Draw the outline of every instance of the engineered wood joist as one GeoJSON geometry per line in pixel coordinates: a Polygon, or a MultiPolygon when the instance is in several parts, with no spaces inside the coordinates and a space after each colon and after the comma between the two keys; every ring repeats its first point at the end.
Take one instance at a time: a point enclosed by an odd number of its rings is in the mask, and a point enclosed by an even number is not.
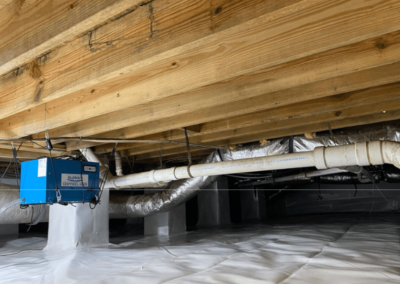
{"type": "Polygon", "coordinates": [[[0,10],[0,15],[4,13],[2,18],[0,18],[0,39],[0,75],[5,74],[24,65],[79,35],[88,31],[105,23],[112,18],[128,12],[137,7],[143,1],[139,0],[98,0],[94,1],[80,0],[71,1],[59,0],[37,0],[33,1],[15,0],[0,10]]]}
{"type": "MultiPolygon", "coordinates": [[[[16,75],[12,74],[2,84],[2,104],[0,110],[0,118],[50,101],[70,94],[104,81],[118,77],[122,88],[124,83],[122,75],[155,62],[163,58],[182,52],[192,46],[188,44],[214,33],[212,17],[218,18],[222,13],[216,15],[210,11],[212,0],[189,0],[175,1],[153,0],[144,2],[135,10],[72,41],[34,62],[35,71],[42,76],[32,76],[32,66],[18,71],[16,75]],[[11,100],[13,104],[7,104],[7,100],[11,100]]],[[[238,24],[252,18],[261,13],[267,13],[300,1],[298,0],[281,0],[279,5],[275,5],[276,0],[246,0],[244,5],[235,5],[235,12],[239,18],[223,27],[227,28],[234,23],[238,24]]],[[[224,9],[233,5],[236,1],[223,0],[221,4],[225,2],[224,9]]],[[[98,96],[102,88],[98,87],[94,95],[98,96]]]]}
{"type": "MultiPolygon", "coordinates": [[[[26,131],[32,134],[48,129],[62,126],[147,102],[152,102],[224,80],[228,81],[235,77],[309,56],[362,41],[372,37],[384,35],[400,28],[400,19],[396,16],[400,5],[399,1],[325,1],[316,0],[300,2],[209,36],[164,54],[169,57],[133,71],[129,76],[129,86],[125,87],[122,79],[116,80],[115,84],[109,84],[94,94],[88,89],[63,99],[48,103],[46,107],[38,110],[33,109],[30,115],[38,118],[37,123],[25,129],[23,133],[2,122],[4,135],[28,135],[26,131]]],[[[379,50],[374,42],[375,53],[379,50]]]]}
{"type": "MultiPolygon", "coordinates": [[[[195,96],[183,96],[180,101],[171,102],[172,106],[168,114],[173,115],[164,120],[163,111],[167,111],[168,102],[160,104],[160,112],[155,112],[156,120],[136,125],[141,120],[134,114],[142,114],[137,110],[130,109],[130,118],[137,118],[131,122],[127,116],[127,120],[134,125],[129,127],[99,134],[94,136],[106,138],[134,138],[160,132],[164,132],[172,128],[183,127],[189,125],[194,125],[269,109],[279,106],[283,106],[309,100],[345,93],[400,81],[400,62],[356,72],[350,74],[315,82],[314,72],[318,74],[327,74],[324,70],[333,70],[333,74],[338,74],[337,70],[343,70],[343,65],[334,63],[345,62],[356,68],[360,66],[353,60],[359,52],[354,51],[354,56],[347,57],[348,53],[338,52],[328,56],[326,62],[320,59],[311,60],[290,66],[290,72],[281,72],[277,69],[269,72],[247,77],[241,81],[232,81],[226,84],[220,83],[217,89],[210,87],[210,96],[207,95],[207,88],[203,88],[197,91],[195,96]],[[288,78],[282,80],[282,85],[289,84],[296,78],[301,82],[311,81],[311,83],[279,91],[268,93],[270,82],[267,78],[281,78],[288,78]],[[289,74],[293,71],[299,77],[284,77],[284,74],[289,74]],[[227,97],[236,97],[237,101],[232,102],[228,99],[221,99],[227,97]],[[256,96],[249,98],[244,94],[251,94],[256,96]],[[343,62],[340,56],[335,54],[344,54],[343,62]],[[307,74],[307,70],[312,70],[311,74],[307,74]],[[299,73],[304,66],[304,73],[299,73]],[[216,103],[213,97],[220,101],[216,103]],[[337,61],[329,60],[334,57],[337,61]],[[178,102],[178,107],[173,104],[178,102]],[[277,77],[271,77],[274,73],[277,77]],[[325,65],[330,67],[325,69],[325,65]],[[212,103],[208,104],[209,99],[212,103]]],[[[110,122],[117,123],[116,119],[124,113],[120,113],[115,117],[109,116],[108,123],[105,117],[100,120],[89,120],[52,132],[53,137],[67,135],[73,133],[72,136],[79,136],[83,133],[93,134],[90,130],[114,129],[110,122]]],[[[67,142],[67,149],[71,150],[83,147],[97,145],[92,143],[67,142]]],[[[378,62],[384,53],[379,52],[380,55],[375,55],[378,62]]],[[[372,62],[375,57],[369,57],[372,62]]],[[[366,60],[360,58],[360,63],[366,60]]],[[[120,121],[117,127],[122,125],[120,121]]]]}
{"type": "MultiPolygon", "coordinates": [[[[298,105],[278,108],[256,114],[218,121],[202,125],[202,129],[200,134],[190,137],[190,142],[192,143],[221,146],[221,144],[213,145],[215,141],[245,137],[249,136],[253,138],[258,137],[254,140],[241,140],[241,143],[255,142],[256,140],[275,138],[277,137],[264,137],[263,134],[267,129],[270,133],[274,130],[279,131],[283,129],[312,124],[316,122],[328,124],[336,121],[382,112],[394,111],[400,108],[400,83],[390,85],[373,88],[344,95],[335,96],[323,99],[312,101],[298,105]],[[254,136],[261,132],[261,136],[254,136]]],[[[138,155],[150,152],[155,152],[160,148],[155,145],[149,145],[132,147],[132,144],[129,144],[132,148],[125,152],[125,155],[138,155]]],[[[174,149],[183,147],[176,145],[164,145],[162,149],[174,149]]],[[[105,149],[99,146],[96,151],[103,152],[109,151],[109,146],[105,149]]],[[[228,143],[226,146],[233,143],[228,143]]]]}

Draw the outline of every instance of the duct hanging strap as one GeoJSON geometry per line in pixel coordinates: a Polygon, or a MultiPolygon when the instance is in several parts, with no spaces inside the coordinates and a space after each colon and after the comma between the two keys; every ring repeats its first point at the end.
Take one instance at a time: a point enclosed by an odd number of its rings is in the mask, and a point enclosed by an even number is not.
{"type": "Polygon", "coordinates": [[[187,150],[188,154],[188,169],[187,167],[188,175],[192,178],[194,178],[191,173],[190,170],[191,165],[192,167],[192,163],[190,149],[189,139],[187,133],[187,128],[185,127],[184,129],[186,141],[187,150]]]}

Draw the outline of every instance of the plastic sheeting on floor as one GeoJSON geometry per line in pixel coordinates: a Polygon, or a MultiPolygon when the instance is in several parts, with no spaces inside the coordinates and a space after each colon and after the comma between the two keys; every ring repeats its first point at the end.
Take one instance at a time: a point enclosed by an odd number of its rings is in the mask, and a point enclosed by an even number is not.
{"type": "Polygon", "coordinates": [[[115,243],[107,249],[88,249],[57,251],[41,251],[47,240],[39,238],[21,239],[0,243],[0,283],[128,283],[319,283],[400,283],[400,218],[396,215],[362,216],[358,215],[334,216],[291,218],[269,225],[248,225],[233,229],[197,231],[169,238],[143,237],[127,237],[110,240],[115,243]]]}

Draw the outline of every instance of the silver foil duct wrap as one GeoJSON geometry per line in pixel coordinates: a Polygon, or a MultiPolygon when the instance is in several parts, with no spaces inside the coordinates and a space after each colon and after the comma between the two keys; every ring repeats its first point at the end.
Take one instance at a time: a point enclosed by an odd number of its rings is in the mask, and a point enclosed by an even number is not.
{"type": "MultiPolygon", "coordinates": [[[[41,209],[41,205],[30,206],[24,210],[20,208],[19,204],[15,204],[4,211],[0,216],[0,225],[5,224],[34,223],[39,217],[41,209]]],[[[8,185],[0,185],[0,209],[2,208],[11,202],[20,198],[18,189],[8,185]]],[[[44,207],[45,211],[41,221],[42,222],[47,222],[49,217],[49,207],[45,204],[44,207]]]]}
{"type": "MultiPolygon", "coordinates": [[[[201,189],[203,189],[216,180],[218,176],[208,176],[172,182],[167,188],[155,193],[128,197],[115,195],[110,197],[109,210],[110,218],[136,218],[148,216],[159,213],[165,212],[179,205],[193,197],[201,189]]],[[[258,157],[278,155],[288,153],[288,140],[277,139],[264,146],[259,146],[241,147],[233,151],[227,150],[218,152],[216,151],[200,162],[200,164],[219,162],[222,160],[235,160],[258,157]]],[[[30,223],[32,216],[31,206],[25,210],[20,210],[18,206],[14,206],[4,213],[0,218],[0,224],[5,224],[30,223]]],[[[12,201],[19,198],[18,189],[10,192],[0,192],[0,208],[12,201]]],[[[34,206],[33,219],[37,217],[40,211],[40,206],[34,206]]],[[[46,213],[43,217],[42,222],[48,221],[48,207],[46,207],[46,213]]]]}
{"type": "Polygon", "coordinates": [[[240,147],[232,151],[228,149],[220,152],[222,155],[224,161],[232,160],[236,160],[260,157],[280,155],[289,153],[289,139],[275,139],[277,140],[270,141],[268,145],[264,146],[256,145],[245,147],[240,147]]]}
{"type": "Polygon", "coordinates": [[[310,139],[303,136],[298,136],[294,137],[294,152],[302,152],[313,151],[316,147],[320,147],[325,146],[325,147],[352,144],[361,142],[376,141],[380,140],[385,141],[391,141],[400,142],[400,124],[392,124],[390,125],[383,125],[370,127],[366,127],[360,128],[356,130],[352,130],[342,131],[336,134],[332,135],[322,135],[315,138],[310,139]]]}
{"type": "MultiPolygon", "coordinates": [[[[200,190],[216,180],[219,176],[206,177],[200,177],[172,182],[168,188],[159,192],[136,196],[131,196],[127,198],[124,196],[110,196],[110,201],[109,208],[110,218],[138,218],[148,216],[159,213],[165,212],[179,205],[193,197],[200,190]]],[[[217,162],[221,160],[214,151],[205,159],[200,162],[201,164],[217,162]]]]}
{"type": "MultiPolygon", "coordinates": [[[[218,176],[208,176],[190,179],[175,181],[166,189],[156,193],[142,195],[140,196],[130,196],[129,198],[122,196],[110,196],[110,218],[136,218],[148,216],[159,213],[165,212],[179,205],[193,197],[199,190],[204,188],[216,180],[218,176]]],[[[249,158],[278,155],[288,153],[288,142],[281,139],[270,142],[267,146],[259,146],[241,147],[232,151],[226,150],[218,152],[216,150],[199,164],[204,164],[218,162],[222,160],[237,160],[249,158]]]]}
{"type": "MultiPolygon", "coordinates": [[[[202,177],[172,182],[167,188],[155,193],[129,197],[121,196],[111,196],[109,208],[110,218],[137,218],[165,212],[179,205],[194,196],[197,192],[216,180],[218,176],[212,177],[202,177]]],[[[322,135],[312,139],[308,139],[303,136],[298,136],[294,137],[294,152],[298,152],[313,151],[315,147],[326,146],[334,146],[350,144],[360,142],[377,140],[400,141],[400,125],[395,124],[361,128],[331,135],[322,135]]],[[[223,161],[278,155],[289,153],[289,139],[275,139],[265,146],[258,145],[246,147],[241,147],[234,150],[215,151],[200,163],[210,163],[223,161]]],[[[32,211],[28,210],[21,210],[18,208],[14,210],[7,210],[0,218],[0,224],[29,223],[32,217],[32,211]]],[[[0,193],[0,208],[15,199],[19,198],[18,191],[14,191],[10,193],[0,193]]],[[[38,206],[33,213],[35,218],[40,211],[38,206]]],[[[48,221],[48,210],[42,220],[48,221]]]]}

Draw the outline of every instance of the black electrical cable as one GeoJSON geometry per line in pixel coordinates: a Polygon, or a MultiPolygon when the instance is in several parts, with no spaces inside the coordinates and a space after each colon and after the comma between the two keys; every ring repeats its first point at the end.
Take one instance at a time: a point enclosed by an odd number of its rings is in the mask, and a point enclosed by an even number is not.
{"type": "Polygon", "coordinates": [[[356,196],[358,192],[358,188],[356,183],[354,179],[353,178],[353,183],[355,188],[355,192],[353,197],[357,197],[356,196]]]}
{"type": "Polygon", "coordinates": [[[82,190],[83,194],[82,199],[82,204],[84,204],[85,192],[85,190],[83,178],[83,165],[82,161],[80,161],[81,165],[80,173],[81,177],[82,190]]]}
{"type": "MultiPolygon", "coordinates": [[[[12,145],[13,151],[13,160],[10,161],[10,162],[5,172],[0,180],[0,182],[1,182],[7,172],[9,168],[12,164],[12,163],[14,159],[15,174],[15,177],[17,181],[18,187],[20,187],[19,176],[18,165],[15,166],[15,162],[16,160],[20,161],[17,158],[18,153],[23,144],[23,141],[15,151],[15,149],[14,145],[12,145]]],[[[28,205],[21,205],[20,203],[20,209],[26,209],[30,206],[28,205]]]]}
{"type": "Polygon", "coordinates": [[[3,179],[7,173],[7,172],[10,167],[12,163],[12,162],[11,160],[7,167],[5,171],[0,179],[0,183],[1,183],[3,179]]]}
{"type": "Polygon", "coordinates": [[[187,133],[187,129],[185,126],[184,131],[185,137],[187,150],[188,158],[188,168],[189,174],[191,177],[190,171],[191,170],[189,170],[192,164],[192,162],[190,148],[189,138],[187,133]]]}
{"type": "MultiPolygon", "coordinates": [[[[108,175],[110,171],[110,162],[109,160],[109,164],[106,171],[104,176],[103,177],[101,185],[99,186],[98,197],[98,201],[96,202],[91,202],[89,205],[89,206],[92,210],[96,208],[97,204],[99,204],[101,200],[102,194],[108,178],[108,175]],[[93,207],[90,205],[94,205],[93,207]]],[[[118,143],[116,143],[112,151],[111,156],[112,157],[114,157],[117,149],[118,143]]]]}
{"type": "Polygon", "coordinates": [[[61,194],[61,193],[58,187],[58,183],[55,170],[54,168],[53,159],[51,152],[51,150],[49,150],[51,165],[52,165],[53,175],[55,180],[56,186],[56,193],[57,201],[60,202],[62,197],[61,194]]]}
{"type": "Polygon", "coordinates": [[[317,200],[319,201],[323,199],[322,195],[321,194],[321,188],[320,181],[320,177],[318,177],[318,187],[317,200]]]}
{"type": "Polygon", "coordinates": [[[23,144],[23,142],[19,145],[18,149],[15,149],[13,142],[12,145],[13,156],[14,164],[14,169],[16,177],[18,188],[20,188],[20,177],[18,167],[17,158],[18,152],[23,144]]]}
{"type": "Polygon", "coordinates": [[[225,176],[237,178],[242,179],[252,179],[256,180],[261,179],[270,179],[273,177],[269,176],[248,176],[232,175],[225,175],[225,176]]]}
{"type": "Polygon", "coordinates": [[[134,171],[133,166],[132,168],[131,164],[129,160],[129,157],[126,156],[125,158],[127,159],[128,164],[130,168],[130,173],[131,175],[134,171]]]}
{"type": "MultiPolygon", "coordinates": [[[[186,145],[185,142],[169,140],[146,140],[124,139],[120,139],[98,138],[74,137],[55,137],[51,139],[54,141],[77,141],[77,140],[81,141],[99,143],[156,143],[156,144],[160,143],[177,144],[182,145],[186,145]]],[[[1,139],[0,137],[0,142],[41,142],[45,141],[47,144],[48,138],[40,139],[1,139]]],[[[192,147],[204,148],[209,149],[226,149],[226,147],[211,146],[207,145],[199,144],[194,144],[190,143],[191,148],[192,147]]]]}
{"type": "Polygon", "coordinates": [[[224,160],[222,156],[221,151],[220,149],[219,149],[217,149],[217,153],[222,163],[224,160]]]}
{"type": "Polygon", "coordinates": [[[29,140],[30,142],[35,144],[40,147],[44,149],[45,149],[47,148],[37,143],[32,140],[29,140]]]}

